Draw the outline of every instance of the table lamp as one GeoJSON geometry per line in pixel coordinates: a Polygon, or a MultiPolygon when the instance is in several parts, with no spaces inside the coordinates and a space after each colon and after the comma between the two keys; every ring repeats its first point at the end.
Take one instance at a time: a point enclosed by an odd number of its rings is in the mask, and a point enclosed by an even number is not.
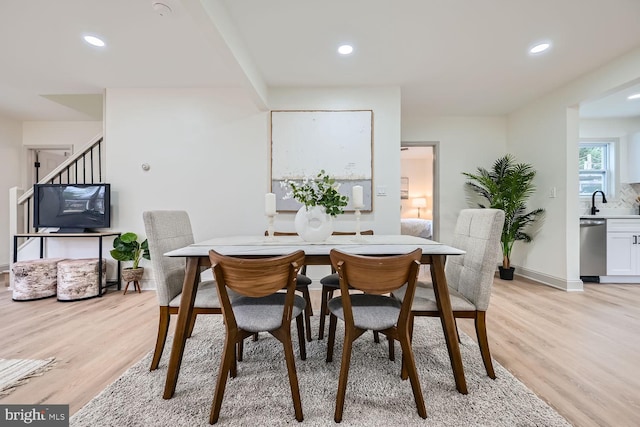
{"type": "Polygon", "coordinates": [[[427,202],[426,198],[422,197],[418,197],[420,198],[414,198],[412,201],[412,206],[418,209],[418,218],[420,218],[420,209],[422,208],[426,208],[427,206],[427,202]]]}

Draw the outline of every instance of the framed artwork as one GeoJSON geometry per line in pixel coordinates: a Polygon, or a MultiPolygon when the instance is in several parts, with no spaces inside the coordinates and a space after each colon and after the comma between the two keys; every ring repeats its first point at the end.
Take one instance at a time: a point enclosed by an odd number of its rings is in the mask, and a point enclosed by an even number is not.
{"type": "MultiPolygon", "coordinates": [[[[271,114],[271,191],[276,194],[276,211],[297,211],[302,205],[293,199],[282,199],[288,190],[280,185],[285,180],[299,180],[315,177],[322,169],[340,184],[339,192],[351,198],[353,185],[362,185],[363,191],[364,211],[372,211],[372,144],[373,114],[372,110],[343,110],[339,111],[327,110],[305,111],[273,110],[271,114]]],[[[354,211],[350,200],[344,211],[354,211]]]]}
{"type": "Polygon", "coordinates": [[[409,178],[407,177],[401,177],[400,193],[401,199],[409,199],[409,178]]]}

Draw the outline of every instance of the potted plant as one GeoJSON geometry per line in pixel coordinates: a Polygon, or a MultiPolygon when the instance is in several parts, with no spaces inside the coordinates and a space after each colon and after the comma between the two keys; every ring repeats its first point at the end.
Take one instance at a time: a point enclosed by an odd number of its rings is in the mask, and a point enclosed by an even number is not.
{"type": "Polygon", "coordinates": [[[501,243],[503,259],[502,265],[499,269],[501,279],[512,280],[514,269],[509,262],[514,243],[518,241],[531,242],[533,237],[528,228],[538,219],[544,215],[544,209],[537,209],[527,212],[526,202],[535,191],[533,180],[536,174],[535,170],[530,164],[522,163],[517,163],[512,155],[508,154],[495,161],[491,170],[480,167],[477,168],[477,173],[463,173],[469,180],[466,185],[473,195],[479,196],[484,200],[477,201],[477,205],[482,208],[494,208],[503,210],[505,214],[505,220],[501,236],[501,243]]]}
{"type": "Polygon", "coordinates": [[[138,265],[142,258],[150,260],[148,241],[145,239],[142,243],[138,242],[138,235],[132,232],[127,232],[115,238],[113,244],[114,249],[110,251],[111,256],[116,260],[121,261],[133,261],[132,267],[122,269],[122,277],[123,281],[137,283],[142,277],[144,272],[144,268],[138,265]]]}
{"type": "Polygon", "coordinates": [[[297,212],[294,223],[297,232],[304,240],[317,242],[326,240],[333,232],[332,218],[343,212],[349,198],[338,191],[340,185],[322,169],[314,178],[306,178],[300,182],[289,180],[283,181],[282,186],[291,190],[284,196],[284,200],[293,198],[304,205],[297,212]]]}

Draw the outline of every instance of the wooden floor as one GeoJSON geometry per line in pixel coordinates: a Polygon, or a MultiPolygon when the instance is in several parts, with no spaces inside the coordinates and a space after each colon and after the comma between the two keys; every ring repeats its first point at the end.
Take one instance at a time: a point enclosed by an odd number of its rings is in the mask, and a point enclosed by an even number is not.
{"type": "MultiPolygon", "coordinates": [[[[640,421],[640,285],[611,285],[587,284],[582,293],[568,293],[521,280],[507,282],[496,279],[488,319],[489,338],[494,358],[576,426],[638,426],[640,421]]],[[[84,301],[63,303],[52,299],[30,302],[12,302],[10,292],[3,289],[0,293],[0,358],[39,358],[56,357],[58,362],[55,368],[41,377],[37,377],[0,400],[1,404],[18,403],[30,404],[45,403],[69,404],[71,415],[152,348],[157,328],[157,304],[154,292],[130,293],[111,291],[103,297],[84,301]]],[[[473,321],[459,320],[459,328],[474,337],[473,321]]],[[[315,308],[319,307],[319,291],[313,293],[315,308]]]]}

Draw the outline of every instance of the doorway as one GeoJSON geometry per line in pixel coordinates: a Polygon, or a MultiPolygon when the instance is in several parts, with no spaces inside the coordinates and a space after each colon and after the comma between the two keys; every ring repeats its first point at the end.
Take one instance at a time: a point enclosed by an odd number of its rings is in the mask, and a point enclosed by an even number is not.
{"type": "Polygon", "coordinates": [[[28,171],[27,176],[26,188],[32,188],[34,184],[40,181],[52,172],[72,154],[72,146],[47,146],[45,147],[27,147],[27,166],[26,170],[28,171]]]}
{"type": "Polygon", "coordinates": [[[401,198],[400,202],[401,218],[401,229],[403,234],[415,235],[437,241],[439,237],[439,220],[438,161],[438,142],[428,141],[430,142],[401,142],[401,198]]]}

